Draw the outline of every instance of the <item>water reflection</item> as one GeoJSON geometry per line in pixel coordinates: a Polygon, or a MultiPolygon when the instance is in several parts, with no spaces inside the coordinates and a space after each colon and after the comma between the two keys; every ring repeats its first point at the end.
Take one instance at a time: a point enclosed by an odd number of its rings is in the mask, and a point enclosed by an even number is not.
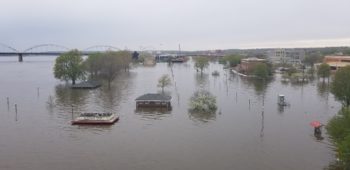
{"type": "Polygon", "coordinates": [[[227,70],[229,71],[225,73],[229,74],[228,80],[231,82],[233,82],[236,78],[237,80],[237,74],[233,73],[231,70],[227,70]]]}
{"type": "Polygon", "coordinates": [[[209,80],[209,74],[205,73],[202,74],[198,73],[199,74],[195,74],[196,85],[200,87],[201,88],[203,88],[208,84],[209,80]]]}
{"type": "Polygon", "coordinates": [[[317,85],[317,91],[319,96],[323,98],[328,98],[329,92],[330,92],[330,88],[329,83],[323,82],[318,82],[317,85]]]}
{"type": "Polygon", "coordinates": [[[282,79],[281,82],[282,85],[288,85],[290,81],[288,80],[290,79],[282,79]]]}
{"type": "Polygon", "coordinates": [[[165,117],[167,117],[171,115],[171,110],[170,110],[166,108],[138,108],[135,110],[135,114],[140,115],[143,119],[160,120],[165,117]]]}
{"type": "MultiPolygon", "coordinates": [[[[174,86],[167,88],[172,94],[173,111],[147,109],[135,110],[135,99],[139,94],[156,90],[156,75],[166,72],[170,73],[165,63],[158,64],[153,68],[146,69],[141,66],[124,77],[119,76],[113,83],[111,89],[106,86],[93,90],[75,90],[56,87],[57,81],[52,78],[52,64],[47,64],[46,70],[38,69],[37,64],[24,63],[19,64],[15,63],[7,68],[8,63],[1,65],[3,79],[1,93],[5,96],[10,96],[11,114],[4,113],[0,115],[2,155],[7,155],[5,160],[0,160],[0,167],[11,167],[8,169],[33,169],[48,166],[52,169],[89,169],[88,167],[101,166],[105,169],[166,169],[170,167],[176,167],[183,169],[320,169],[333,159],[333,154],[328,147],[326,138],[321,142],[317,142],[308,125],[309,119],[319,119],[325,122],[341,107],[329,93],[329,102],[334,108],[330,110],[324,109],[324,102],[319,100],[317,82],[313,87],[309,84],[304,86],[304,98],[300,93],[300,89],[282,85],[278,80],[272,83],[246,79],[226,71],[227,75],[223,74],[216,81],[216,86],[211,86],[214,80],[209,71],[209,77],[203,81],[203,77],[196,73],[192,66],[187,68],[180,64],[173,65],[173,73],[177,80],[178,89],[174,86]],[[71,104],[75,105],[74,109],[88,112],[115,109],[114,112],[121,113],[121,121],[111,126],[74,126],[70,125],[71,113],[71,104]],[[219,108],[217,113],[189,113],[187,105],[191,92],[198,90],[198,84],[203,85],[217,96],[219,108]],[[283,108],[277,108],[276,93],[275,89],[283,89],[294,107],[283,108]],[[26,120],[13,123],[7,119],[12,117],[14,101],[20,103],[21,110],[26,111],[26,120]],[[31,100],[36,98],[36,93],[26,93],[18,85],[33,89],[40,87],[40,100],[31,100]],[[49,114],[45,107],[46,102],[51,103],[48,95],[52,95],[54,105],[53,114],[49,114]],[[254,98],[257,94],[270,100],[265,100],[264,114],[260,108],[260,100],[254,98]],[[244,95],[243,102],[235,102],[235,94],[244,95]],[[25,72],[13,72],[11,68],[20,69],[28,65],[25,72]],[[146,124],[154,127],[140,132],[140,127],[146,124]],[[36,84],[30,75],[40,75],[47,72],[51,73],[39,76],[34,80],[42,83],[36,84]],[[234,110],[234,114],[220,114],[221,109],[224,113],[234,110]],[[280,113],[287,112],[292,114],[278,115],[278,109],[280,113]],[[219,90],[221,82],[222,88],[226,85],[226,90],[219,90]],[[52,164],[52,159],[62,163],[52,164]],[[250,98],[251,108],[247,107],[250,98]],[[39,103],[44,107],[35,107],[39,103]],[[307,111],[314,114],[302,114],[307,111]],[[160,138],[154,138],[157,134],[160,138]],[[299,100],[303,98],[305,102],[299,100]]],[[[4,96],[2,111],[6,112],[6,100],[4,96]]],[[[211,64],[210,70],[219,67],[215,64],[211,64]]]]}
{"type": "Polygon", "coordinates": [[[278,113],[282,114],[284,111],[285,110],[285,106],[284,106],[277,104],[278,109],[278,113]]]}
{"type": "Polygon", "coordinates": [[[189,112],[188,115],[189,113],[189,118],[195,122],[206,123],[210,122],[211,121],[216,120],[216,112],[209,113],[193,112],[189,112]]]}
{"type": "Polygon", "coordinates": [[[346,170],[346,166],[340,161],[334,161],[332,162],[328,165],[329,166],[324,169],[326,170],[346,170]]]}
{"type": "Polygon", "coordinates": [[[97,94],[97,97],[95,98],[95,102],[98,103],[102,110],[106,111],[104,112],[109,112],[113,111],[115,106],[120,103],[120,97],[116,97],[118,96],[122,96],[120,94],[120,87],[113,84],[109,89],[107,86],[105,86],[101,87],[97,94]]]}
{"type": "Polygon", "coordinates": [[[302,87],[308,84],[310,82],[308,81],[291,81],[290,83],[292,87],[302,87]]]}
{"type": "Polygon", "coordinates": [[[101,88],[96,90],[96,94],[95,101],[94,101],[99,107],[98,109],[105,112],[115,112],[115,111],[120,104],[122,100],[126,100],[126,96],[128,96],[128,91],[129,93],[131,86],[132,88],[132,83],[131,79],[135,77],[135,73],[125,72],[121,72],[118,76],[113,82],[109,88],[106,84],[101,87],[101,88]]]}
{"type": "Polygon", "coordinates": [[[250,87],[254,87],[254,89],[256,93],[257,96],[260,96],[265,94],[269,84],[274,80],[271,79],[265,80],[253,78],[243,78],[241,79],[243,83],[244,84],[250,87]]]}
{"type": "Polygon", "coordinates": [[[113,126],[114,125],[74,125],[74,127],[75,127],[80,131],[84,131],[89,132],[95,134],[102,134],[101,132],[105,133],[107,131],[111,131],[113,126]]]}
{"type": "Polygon", "coordinates": [[[46,107],[49,112],[49,113],[53,113],[54,109],[56,105],[55,103],[55,99],[50,95],[48,98],[48,101],[46,103],[46,107]]]}
{"type": "Polygon", "coordinates": [[[57,85],[55,88],[55,103],[59,110],[66,112],[71,112],[71,108],[72,106],[77,109],[81,111],[87,103],[87,99],[89,98],[89,90],[73,89],[66,85],[57,85]]]}
{"type": "Polygon", "coordinates": [[[261,116],[261,127],[260,134],[260,138],[263,138],[264,136],[264,111],[262,111],[261,116]]]}
{"type": "Polygon", "coordinates": [[[321,141],[324,139],[324,138],[321,133],[314,133],[314,137],[315,135],[316,140],[321,141]]]}

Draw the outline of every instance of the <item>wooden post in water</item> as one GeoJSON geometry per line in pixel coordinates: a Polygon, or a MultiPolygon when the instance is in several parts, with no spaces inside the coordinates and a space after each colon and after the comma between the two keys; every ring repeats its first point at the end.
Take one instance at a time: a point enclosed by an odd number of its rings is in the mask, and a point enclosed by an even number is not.
{"type": "Polygon", "coordinates": [[[72,111],[71,114],[72,118],[72,122],[74,120],[73,109],[73,105],[71,105],[72,109],[71,107],[72,111]]]}
{"type": "Polygon", "coordinates": [[[265,93],[263,93],[262,108],[264,111],[264,103],[265,93]]]}
{"type": "Polygon", "coordinates": [[[9,112],[9,107],[10,109],[9,104],[10,104],[9,101],[9,97],[7,97],[7,107],[9,112]]]}
{"type": "Polygon", "coordinates": [[[264,109],[264,98],[263,96],[262,108],[263,111],[264,109]]]}
{"type": "Polygon", "coordinates": [[[250,98],[249,100],[249,111],[250,109],[250,98]]]}
{"type": "Polygon", "coordinates": [[[17,118],[17,104],[15,104],[15,121],[19,120],[17,118]]]}
{"type": "Polygon", "coordinates": [[[262,114],[261,125],[260,137],[263,138],[264,136],[264,112],[263,110],[261,116],[262,114]]]}
{"type": "Polygon", "coordinates": [[[37,91],[37,97],[41,96],[40,95],[40,90],[39,92],[40,88],[38,86],[37,91]]]}
{"type": "Polygon", "coordinates": [[[238,100],[237,91],[236,94],[236,103],[238,100]]]}

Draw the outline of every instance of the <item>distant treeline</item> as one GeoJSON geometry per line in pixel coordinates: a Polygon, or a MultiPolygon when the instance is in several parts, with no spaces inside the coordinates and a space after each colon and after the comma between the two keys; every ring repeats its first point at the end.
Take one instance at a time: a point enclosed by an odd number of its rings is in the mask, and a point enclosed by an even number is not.
{"type": "MultiPolygon", "coordinates": [[[[214,50],[210,50],[190,51],[181,51],[181,54],[186,55],[192,55],[211,54],[234,55],[241,55],[249,57],[263,56],[267,55],[269,51],[276,49],[277,48],[264,48],[260,49],[234,49],[214,50]]],[[[321,47],[319,48],[283,48],[285,49],[289,49],[304,50],[306,55],[318,54],[323,56],[326,55],[331,55],[339,53],[341,53],[345,55],[350,55],[350,47],[321,47]]],[[[162,51],[162,53],[179,53],[179,51],[173,50],[169,50],[165,51],[162,51]]]]}

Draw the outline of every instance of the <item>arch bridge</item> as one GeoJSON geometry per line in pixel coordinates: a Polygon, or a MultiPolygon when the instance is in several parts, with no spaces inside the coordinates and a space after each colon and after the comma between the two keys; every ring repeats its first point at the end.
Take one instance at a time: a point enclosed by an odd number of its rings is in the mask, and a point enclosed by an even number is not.
{"type": "MultiPolygon", "coordinates": [[[[56,44],[42,44],[33,46],[26,49],[22,51],[17,50],[17,49],[5,44],[0,43],[0,56],[18,56],[18,61],[21,62],[23,61],[23,57],[25,56],[29,56],[33,55],[38,56],[57,56],[72,50],[71,48],[68,48],[64,46],[56,44]]],[[[119,51],[120,49],[116,47],[108,45],[96,45],[84,49],[80,52],[84,55],[88,55],[92,53],[100,52],[113,51],[119,51]]]]}

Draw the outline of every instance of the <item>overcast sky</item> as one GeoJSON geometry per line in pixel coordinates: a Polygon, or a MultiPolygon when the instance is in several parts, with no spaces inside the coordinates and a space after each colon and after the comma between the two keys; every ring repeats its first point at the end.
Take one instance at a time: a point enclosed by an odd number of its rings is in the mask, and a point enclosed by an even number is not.
{"type": "Polygon", "coordinates": [[[0,43],[6,44],[22,50],[34,45],[48,43],[54,43],[73,48],[83,49],[93,45],[105,44],[134,50],[147,49],[177,49],[180,43],[183,50],[195,50],[214,49],[284,47],[329,46],[350,46],[350,0],[0,0],[0,43]]]}

